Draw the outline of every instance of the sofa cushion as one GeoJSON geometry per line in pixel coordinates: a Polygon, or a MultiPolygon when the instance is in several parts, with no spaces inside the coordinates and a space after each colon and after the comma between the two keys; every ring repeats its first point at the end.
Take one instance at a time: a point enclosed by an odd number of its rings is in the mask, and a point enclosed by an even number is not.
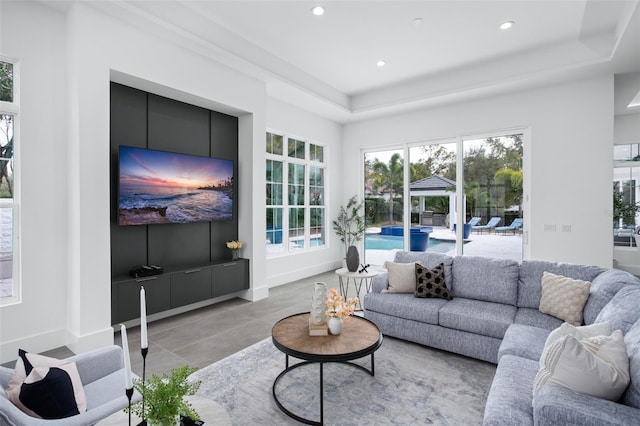
{"type": "Polygon", "coordinates": [[[627,349],[627,353],[629,357],[629,368],[631,380],[628,388],[623,396],[622,402],[627,405],[640,409],[640,319],[629,329],[624,338],[627,349]]]}
{"type": "Polygon", "coordinates": [[[516,324],[512,324],[507,330],[505,334],[498,353],[498,360],[507,355],[513,355],[531,360],[538,361],[543,351],[546,340],[550,332],[546,329],[526,325],[516,324]]]}
{"type": "Polygon", "coordinates": [[[534,379],[538,370],[538,362],[531,360],[511,355],[505,355],[500,360],[489,393],[485,407],[483,426],[523,425],[533,425],[532,390],[534,379]]]}
{"type": "MultiPolygon", "coordinates": [[[[445,275],[445,280],[448,284],[452,282],[452,266],[454,259],[454,257],[439,253],[427,252],[414,252],[398,251],[395,255],[394,262],[401,263],[409,263],[418,262],[431,270],[441,263],[444,265],[445,275]]],[[[449,288],[451,290],[450,285],[449,288]]]]}
{"type": "Polygon", "coordinates": [[[560,326],[563,322],[562,320],[540,312],[537,308],[518,308],[514,322],[517,324],[527,325],[542,328],[550,331],[560,326]]]}
{"type": "Polygon", "coordinates": [[[534,402],[537,389],[547,384],[559,385],[579,392],[617,402],[629,384],[629,361],[623,335],[619,329],[609,336],[597,336],[579,340],[573,336],[568,335],[557,340],[546,347],[540,359],[540,368],[534,381],[534,402]]]}
{"type": "Polygon", "coordinates": [[[451,300],[452,298],[451,294],[447,288],[444,273],[444,264],[441,263],[433,269],[430,269],[416,262],[415,267],[416,280],[415,293],[415,297],[422,298],[441,298],[447,300],[451,300]]]}
{"type": "Polygon", "coordinates": [[[512,305],[516,306],[519,269],[517,261],[502,259],[496,259],[472,256],[457,256],[454,260],[452,269],[453,277],[451,288],[454,297],[461,297],[465,298],[512,305]]]}
{"type": "Polygon", "coordinates": [[[616,269],[612,269],[604,272],[594,278],[591,284],[590,293],[589,297],[583,311],[584,320],[585,324],[590,324],[594,323],[597,316],[602,309],[615,295],[619,290],[628,285],[640,285],[640,279],[625,271],[616,269]]]}
{"type": "Polygon", "coordinates": [[[386,261],[384,265],[388,272],[388,287],[386,290],[382,290],[383,293],[409,293],[414,294],[416,288],[415,263],[398,263],[386,261]]]}
{"type": "Polygon", "coordinates": [[[606,322],[611,322],[613,330],[621,330],[625,335],[629,330],[640,318],[640,286],[633,285],[625,287],[618,292],[611,300],[600,312],[597,316],[595,322],[599,323],[606,322]]]}
{"type": "Polygon", "coordinates": [[[413,294],[393,294],[369,293],[364,296],[364,310],[382,313],[388,315],[405,319],[413,320],[434,325],[438,325],[439,313],[440,308],[448,302],[446,300],[438,298],[415,298],[413,294]]]}
{"type": "Polygon", "coordinates": [[[545,271],[575,279],[587,281],[591,281],[606,269],[600,267],[551,262],[538,260],[524,260],[520,266],[519,282],[518,287],[518,299],[517,306],[521,307],[538,309],[540,304],[541,292],[541,284],[542,276],[545,271]]]}
{"type": "Polygon", "coordinates": [[[448,328],[470,332],[486,336],[502,339],[508,327],[512,324],[515,317],[516,309],[514,306],[457,297],[443,305],[439,312],[439,324],[448,328]]]}
{"type": "Polygon", "coordinates": [[[543,313],[551,315],[577,326],[582,324],[583,319],[582,312],[588,296],[591,283],[583,280],[578,280],[544,271],[542,279],[542,292],[539,310],[543,313]]]}

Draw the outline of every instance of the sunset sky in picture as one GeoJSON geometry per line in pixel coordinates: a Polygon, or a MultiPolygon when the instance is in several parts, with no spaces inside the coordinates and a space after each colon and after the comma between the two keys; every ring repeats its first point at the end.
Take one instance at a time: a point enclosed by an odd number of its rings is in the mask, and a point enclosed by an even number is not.
{"type": "Polygon", "coordinates": [[[165,187],[196,188],[211,185],[216,185],[233,176],[233,161],[161,151],[120,146],[120,185],[132,187],[165,187]]]}

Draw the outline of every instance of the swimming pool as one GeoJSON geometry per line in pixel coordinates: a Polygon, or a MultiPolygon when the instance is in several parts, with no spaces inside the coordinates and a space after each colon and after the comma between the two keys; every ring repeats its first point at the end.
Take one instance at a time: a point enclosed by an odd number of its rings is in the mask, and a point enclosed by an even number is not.
{"type": "MultiPolygon", "coordinates": [[[[365,237],[365,249],[378,250],[403,250],[403,236],[372,234],[367,234],[365,237]]],[[[433,252],[446,253],[455,248],[455,242],[453,241],[442,240],[431,238],[430,237],[427,251],[433,252]]]]}

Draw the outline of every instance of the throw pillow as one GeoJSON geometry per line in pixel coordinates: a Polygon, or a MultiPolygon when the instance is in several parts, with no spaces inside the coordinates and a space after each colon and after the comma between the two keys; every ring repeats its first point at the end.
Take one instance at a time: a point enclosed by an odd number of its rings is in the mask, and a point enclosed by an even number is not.
{"type": "Polygon", "coordinates": [[[387,290],[382,292],[389,293],[414,293],[416,288],[415,262],[409,263],[398,263],[386,261],[384,265],[388,272],[388,277],[389,285],[387,290]]]}
{"type": "Polygon", "coordinates": [[[415,292],[415,297],[424,298],[442,298],[450,301],[453,297],[447,288],[445,281],[445,271],[444,264],[441,263],[433,269],[430,269],[416,262],[415,267],[415,279],[416,283],[415,292]]]}
{"type": "Polygon", "coordinates": [[[64,360],[60,360],[19,350],[19,354],[13,375],[9,382],[6,392],[10,401],[29,416],[47,419],[58,419],[72,416],[85,411],[87,406],[85,394],[75,362],[64,360]]]}
{"type": "Polygon", "coordinates": [[[583,320],[583,308],[589,296],[590,282],[574,279],[559,275],[554,274],[544,271],[541,282],[542,290],[542,294],[539,308],[540,312],[556,317],[570,323],[575,326],[581,325],[583,320]]]}
{"type": "Polygon", "coordinates": [[[572,336],[565,336],[557,340],[544,350],[540,360],[540,368],[534,380],[534,397],[538,389],[547,383],[562,386],[578,392],[613,401],[617,401],[624,392],[630,382],[629,361],[622,333],[619,329],[608,336],[596,336],[580,340],[572,336]]]}
{"type": "Polygon", "coordinates": [[[607,336],[611,335],[613,331],[611,323],[609,322],[598,323],[590,325],[576,327],[566,322],[559,327],[552,331],[547,338],[544,347],[548,347],[552,343],[565,336],[572,336],[580,340],[586,338],[598,336],[602,335],[607,336]]]}

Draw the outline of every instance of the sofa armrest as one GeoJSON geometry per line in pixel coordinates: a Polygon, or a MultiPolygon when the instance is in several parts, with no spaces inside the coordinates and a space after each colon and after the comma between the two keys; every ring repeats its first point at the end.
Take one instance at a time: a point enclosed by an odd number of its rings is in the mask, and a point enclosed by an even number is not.
{"type": "Polygon", "coordinates": [[[388,288],[388,274],[386,271],[375,276],[372,280],[372,292],[376,293],[380,293],[388,288]]]}
{"type": "Polygon", "coordinates": [[[573,391],[564,387],[552,385],[544,385],[536,392],[533,405],[534,413],[534,425],[572,425],[581,426],[596,425],[600,426],[613,425],[640,425],[640,409],[573,391]]]}
{"type": "Polygon", "coordinates": [[[123,351],[121,347],[116,345],[111,345],[77,355],[73,356],[67,359],[75,362],[83,385],[86,385],[115,372],[124,367],[123,355],[123,351]]]}

